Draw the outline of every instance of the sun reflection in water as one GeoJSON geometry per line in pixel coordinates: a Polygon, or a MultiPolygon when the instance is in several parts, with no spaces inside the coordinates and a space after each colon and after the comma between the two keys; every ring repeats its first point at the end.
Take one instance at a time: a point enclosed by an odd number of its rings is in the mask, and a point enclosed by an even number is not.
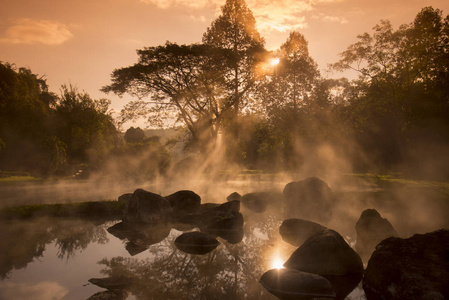
{"type": "Polygon", "coordinates": [[[274,256],[271,262],[271,268],[274,269],[279,269],[284,268],[283,263],[284,265],[284,261],[278,256],[274,256]]]}

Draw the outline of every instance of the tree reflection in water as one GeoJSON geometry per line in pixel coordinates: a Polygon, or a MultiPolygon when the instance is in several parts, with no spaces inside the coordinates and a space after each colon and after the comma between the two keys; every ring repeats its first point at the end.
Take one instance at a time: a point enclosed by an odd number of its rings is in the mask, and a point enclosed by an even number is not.
{"type": "Polygon", "coordinates": [[[40,218],[27,220],[14,220],[1,222],[2,229],[0,232],[0,254],[0,276],[2,280],[8,277],[9,273],[13,270],[23,269],[36,258],[41,257],[48,244],[54,243],[58,251],[58,257],[62,259],[68,259],[73,257],[76,252],[84,250],[90,243],[94,243],[106,244],[108,240],[104,226],[97,226],[90,222],[79,219],[65,219],[57,218],[44,217],[40,218]]]}
{"type": "MultiPolygon", "coordinates": [[[[100,261],[105,267],[101,272],[107,276],[119,278],[124,276],[132,279],[133,284],[128,291],[138,299],[277,299],[269,293],[258,283],[261,275],[270,268],[271,256],[280,251],[275,245],[280,244],[278,232],[280,220],[273,216],[261,215],[245,218],[244,239],[239,244],[230,244],[220,238],[221,246],[206,255],[193,255],[184,253],[176,249],[173,243],[174,239],[182,233],[178,231],[172,231],[169,237],[160,243],[148,247],[152,257],[144,260],[127,257],[116,257],[100,261]]],[[[284,244],[287,249],[283,249],[288,255],[295,249],[284,244]]]]}

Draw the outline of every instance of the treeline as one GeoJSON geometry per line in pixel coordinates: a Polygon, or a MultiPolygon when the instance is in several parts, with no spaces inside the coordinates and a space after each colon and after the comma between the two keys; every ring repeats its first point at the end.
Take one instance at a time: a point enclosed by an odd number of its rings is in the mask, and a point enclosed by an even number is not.
{"type": "Polygon", "coordinates": [[[117,145],[118,133],[111,116],[108,112],[109,102],[103,99],[99,100],[92,99],[87,93],[78,91],[76,87],[63,85],[59,95],[49,92],[46,81],[26,68],[18,68],[8,63],[0,63],[0,171],[24,171],[36,176],[45,178],[53,174],[68,175],[79,169],[81,164],[87,164],[94,168],[101,165],[107,153],[117,145]]]}
{"type": "Polygon", "coordinates": [[[226,159],[249,167],[286,170],[298,170],[320,149],[332,149],[327,156],[346,157],[357,171],[409,171],[425,177],[438,168],[443,176],[448,176],[449,110],[449,16],[444,17],[441,10],[426,6],[417,15],[414,21],[394,29],[389,21],[383,21],[373,28],[373,33],[358,35],[358,41],[341,54],[339,61],[331,65],[331,69],[338,71],[350,69],[359,73],[358,79],[351,81],[344,79],[326,79],[319,72],[316,63],[309,54],[307,40],[300,32],[293,32],[277,51],[266,51],[264,40],[257,31],[254,18],[244,0],[227,0],[220,15],[206,31],[200,44],[184,45],[168,42],[164,45],[138,50],[139,60],[135,65],[114,70],[111,84],[103,88],[104,92],[128,93],[141,99],[128,104],[122,114],[122,120],[127,120],[136,115],[147,115],[150,123],[162,123],[171,117],[181,123],[190,133],[190,148],[206,155],[216,149],[218,139],[226,148],[226,159]]]}
{"type": "MultiPolygon", "coordinates": [[[[264,38],[256,30],[255,19],[243,0],[227,0],[220,15],[205,32],[201,43],[186,45],[171,43],[137,50],[139,61],[131,66],[113,70],[112,83],[101,90],[118,94],[128,93],[141,99],[127,103],[117,124],[145,115],[151,125],[167,125],[177,121],[186,132],[185,149],[203,158],[206,163],[218,165],[217,149],[221,148],[226,163],[232,162],[248,168],[301,171],[311,159],[317,160],[310,171],[314,172],[332,162],[344,159],[358,172],[381,172],[400,171],[423,177],[449,177],[449,16],[443,17],[442,11],[429,7],[423,8],[412,22],[394,29],[389,21],[382,21],[374,27],[372,33],[364,33],[340,55],[340,60],[329,67],[335,71],[353,70],[359,73],[358,79],[350,81],[346,78],[329,79],[322,76],[309,52],[307,39],[300,32],[292,32],[277,51],[266,51],[264,38]]],[[[148,178],[166,172],[174,162],[168,149],[155,138],[145,138],[140,129],[133,128],[125,135],[126,143],[122,145],[105,100],[96,100],[70,86],[63,86],[60,96],[49,93],[45,81],[25,69],[16,70],[12,65],[2,64],[0,94],[0,168],[17,171],[39,170],[43,176],[56,172],[65,160],[65,166],[86,163],[91,167],[102,166],[109,174],[118,173],[130,178],[142,175],[148,178]],[[107,159],[120,163],[103,167],[107,159]]]]}

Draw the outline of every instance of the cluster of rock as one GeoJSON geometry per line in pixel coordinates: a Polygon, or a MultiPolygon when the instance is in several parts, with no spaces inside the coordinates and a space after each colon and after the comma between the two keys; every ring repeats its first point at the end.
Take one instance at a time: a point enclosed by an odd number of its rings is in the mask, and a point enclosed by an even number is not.
{"type": "MultiPolygon", "coordinates": [[[[180,250],[189,254],[202,255],[210,252],[220,245],[219,237],[233,244],[241,242],[243,238],[243,216],[240,212],[240,203],[247,209],[256,213],[264,213],[269,208],[278,206],[282,200],[284,215],[284,220],[278,231],[284,241],[298,247],[284,264],[285,268],[269,270],[259,279],[262,286],[280,299],[344,299],[361,281],[368,300],[375,299],[449,299],[449,231],[442,230],[424,235],[416,235],[408,239],[401,239],[389,221],[381,216],[376,209],[368,209],[363,211],[355,226],[357,237],[354,251],[339,233],[318,223],[326,223],[331,219],[336,200],[329,186],[319,178],[313,177],[301,181],[288,183],[285,187],[282,194],[274,192],[256,192],[243,195],[233,193],[227,197],[227,201],[221,204],[211,203],[201,203],[201,197],[191,191],[180,191],[166,197],[139,189],[131,194],[122,195],[118,200],[126,203],[122,221],[109,228],[109,232],[119,238],[128,240],[126,247],[130,254],[134,255],[165,239],[173,228],[184,232],[174,240],[174,244],[180,250]],[[369,261],[365,271],[363,261],[369,261]]],[[[116,289],[110,289],[111,296],[123,297],[116,289]]],[[[99,285],[102,279],[93,279],[92,283],[99,285]]]]}
{"type": "Polygon", "coordinates": [[[349,246],[340,234],[317,223],[304,219],[308,217],[325,222],[331,218],[334,199],[328,185],[314,177],[301,181],[287,184],[284,190],[284,214],[287,218],[278,229],[283,239],[298,248],[284,264],[285,269],[274,269],[267,272],[261,277],[260,282],[267,290],[281,299],[344,299],[358,284],[363,278],[362,285],[368,300],[376,299],[449,299],[449,230],[441,230],[426,234],[418,234],[408,239],[401,239],[389,221],[381,216],[376,209],[368,209],[363,211],[355,226],[357,237],[355,251],[349,246]],[[365,261],[369,260],[366,270],[364,270],[361,256],[365,261]]]}
{"type": "Polygon", "coordinates": [[[243,217],[240,211],[240,201],[234,200],[220,204],[212,203],[201,203],[201,197],[192,191],[184,190],[164,197],[138,188],[134,193],[121,195],[118,200],[126,203],[121,222],[108,228],[108,232],[121,239],[127,239],[126,248],[130,254],[134,255],[146,250],[150,246],[163,240],[168,236],[172,228],[182,231],[190,231],[197,227],[200,231],[188,232],[182,234],[175,240],[175,244],[178,249],[190,254],[205,254],[213,250],[220,244],[215,237],[220,237],[230,243],[239,243],[243,238],[243,217]]]}

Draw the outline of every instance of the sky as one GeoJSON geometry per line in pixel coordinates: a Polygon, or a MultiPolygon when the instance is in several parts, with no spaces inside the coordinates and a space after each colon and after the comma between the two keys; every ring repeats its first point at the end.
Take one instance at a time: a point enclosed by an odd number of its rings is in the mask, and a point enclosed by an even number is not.
{"type": "MultiPolygon", "coordinates": [[[[112,108],[117,112],[132,98],[126,95],[122,98],[101,92],[100,88],[110,83],[112,71],[117,68],[126,67],[137,62],[136,50],[144,47],[161,45],[168,41],[183,44],[200,43],[203,34],[220,13],[220,9],[226,0],[43,0],[0,0],[0,61],[13,63],[18,67],[28,67],[34,73],[44,77],[49,85],[51,91],[58,93],[62,84],[71,84],[86,92],[94,99],[105,98],[112,100],[112,108]]],[[[246,0],[247,6],[253,11],[259,31],[266,41],[266,47],[270,50],[275,50],[287,39],[289,32],[295,30],[303,33],[309,43],[309,52],[312,58],[316,60],[324,76],[340,78],[340,74],[327,74],[327,65],[337,61],[340,53],[357,40],[357,35],[368,32],[383,19],[390,20],[395,28],[402,24],[411,23],[418,12],[427,5],[443,10],[443,15],[449,14],[449,1],[445,0],[246,0]]]]}

